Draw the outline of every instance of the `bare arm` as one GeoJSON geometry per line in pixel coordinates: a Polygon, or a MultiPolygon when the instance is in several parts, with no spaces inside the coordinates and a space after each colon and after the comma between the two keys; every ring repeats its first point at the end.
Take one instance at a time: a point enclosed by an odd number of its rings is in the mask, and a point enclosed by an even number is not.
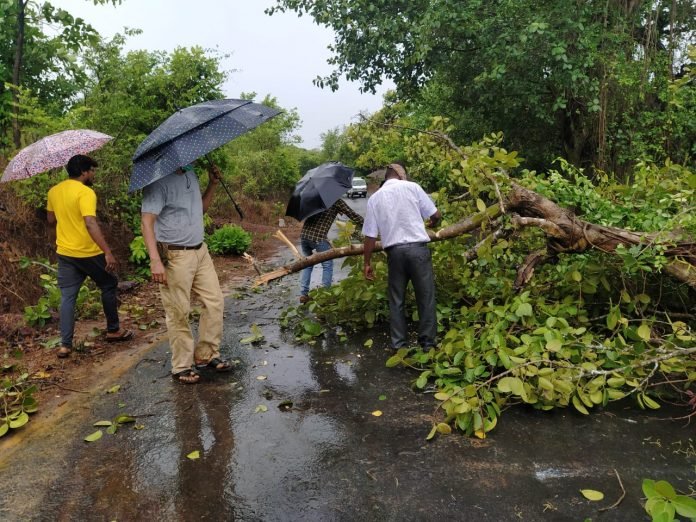
{"type": "Polygon", "coordinates": [[[219,183],[221,177],[221,173],[219,169],[216,165],[212,164],[208,168],[209,183],[202,197],[203,212],[205,213],[213,199],[214,194],[214,190],[219,183]]]}
{"type": "Polygon", "coordinates": [[[56,244],[56,230],[55,226],[57,221],[54,211],[47,211],[47,221],[49,225],[47,231],[49,240],[51,244],[56,244]]]}
{"type": "Polygon", "coordinates": [[[141,217],[141,229],[144,242],[150,258],[150,268],[152,279],[155,282],[167,285],[166,272],[158,251],[154,229],[154,225],[157,218],[156,214],[142,212],[141,217]]]}
{"type": "Polygon", "coordinates": [[[371,258],[376,242],[376,238],[365,236],[364,241],[364,275],[366,279],[370,280],[374,280],[374,273],[371,264],[371,258]]]}
{"type": "Polygon", "coordinates": [[[85,216],[84,219],[87,231],[90,236],[103,252],[104,252],[106,260],[106,270],[110,272],[115,272],[118,268],[118,262],[113,255],[111,250],[103,235],[95,216],[85,216]]]}
{"type": "Polygon", "coordinates": [[[439,210],[435,210],[437,211],[429,218],[428,227],[431,228],[435,228],[439,223],[442,217],[442,216],[439,210]]]}

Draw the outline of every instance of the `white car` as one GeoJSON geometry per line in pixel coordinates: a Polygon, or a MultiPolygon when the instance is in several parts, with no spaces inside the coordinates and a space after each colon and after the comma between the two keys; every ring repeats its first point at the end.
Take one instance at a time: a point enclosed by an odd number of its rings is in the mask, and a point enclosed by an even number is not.
{"type": "Polygon", "coordinates": [[[367,197],[367,185],[366,181],[362,178],[354,177],[352,181],[352,187],[347,191],[346,196],[350,198],[359,197],[367,197]]]}

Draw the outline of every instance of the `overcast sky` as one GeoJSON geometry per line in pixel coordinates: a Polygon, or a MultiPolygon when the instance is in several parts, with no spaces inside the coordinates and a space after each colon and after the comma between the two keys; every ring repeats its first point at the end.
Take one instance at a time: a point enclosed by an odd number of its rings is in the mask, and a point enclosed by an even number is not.
{"type": "Polygon", "coordinates": [[[337,92],[315,87],[311,81],[318,75],[325,76],[333,69],[325,62],[330,55],[327,47],[333,40],[332,31],[314,24],[309,16],[297,17],[294,13],[276,14],[270,17],[263,13],[266,8],[276,3],[272,0],[124,0],[121,6],[95,6],[89,0],[51,0],[52,4],[65,9],[75,16],[82,17],[106,38],[126,27],[142,29],[143,34],[128,39],[127,49],[173,50],[176,46],[213,48],[232,55],[221,65],[228,70],[234,69],[224,87],[225,96],[238,99],[240,92],[257,92],[256,101],[261,101],[266,94],[274,95],[281,106],[287,109],[297,108],[303,126],[299,130],[305,148],[315,148],[321,145],[320,133],[357,121],[356,116],[362,111],[374,112],[381,107],[384,88],[377,95],[361,94],[356,83],[343,82],[337,92]]]}

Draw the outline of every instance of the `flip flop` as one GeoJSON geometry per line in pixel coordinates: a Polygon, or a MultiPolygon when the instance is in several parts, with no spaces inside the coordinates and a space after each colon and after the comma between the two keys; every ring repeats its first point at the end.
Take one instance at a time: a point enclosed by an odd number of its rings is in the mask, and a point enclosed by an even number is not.
{"type": "Polygon", "coordinates": [[[58,351],[57,353],[57,357],[60,358],[65,358],[69,357],[72,351],[72,349],[68,347],[64,346],[61,346],[58,351]]]}
{"type": "Polygon", "coordinates": [[[195,370],[191,369],[187,369],[180,372],[172,374],[172,378],[176,381],[181,384],[196,384],[200,381],[200,376],[195,370]]]}
{"type": "Polygon", "coordinates": [[[195,368],[198,370],[213,370],[220,373],[225,372],[231,371],[233,369],[233,365],[227,360],[224,360],[216,357],[209,360],[208,362],[198,363],[195,364],[195,368]]]}
{"type": "Polygon", "coordinates": [[[106,341],[111,343],[116,342],[122,342],[127,341],[133,338],[133,332],[130,330],[121,330],[121,334],[117,336],[112,336],[106,335],[106,341]]]}

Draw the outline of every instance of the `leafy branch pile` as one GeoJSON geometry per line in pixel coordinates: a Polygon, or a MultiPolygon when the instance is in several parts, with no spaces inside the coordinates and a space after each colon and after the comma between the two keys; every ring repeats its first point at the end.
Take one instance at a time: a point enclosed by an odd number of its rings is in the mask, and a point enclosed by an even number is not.
{"type": "MultiPolygon", "coordinates": [[[[581,413],[631,396],[641,408],[658,409],[662,400],[685,399],[696,378],[696,336],[694,332],[694,290],[662,273],[668,261],[665,253],[674,243],[696,237],[696,213],[693,208],[696,178],[687,168],[667,162],[663,167],[639,162],[628,182],[624,183],[602,172],[591,178],[564,162],[546,174],[521,169],[513,178],[506,173],[518,166],[517,154],[500,148],[498,134],[466,148],[454,148],[433,137],[447,131],[445,119],[436,119],[431,133],[407,137],[405,150],[413,177],[436,177],[440,188],[434,195],[448,226],[504,200],[512,183],[532,189],[580,215],[589,222],[653,233],[651,242],[607,252],[592,248],[579,253],[552,252],[553,238],[549,241],[539,227],[515,227],[515,217],[508,214],[484,223],[476,233],[432,244],[437,286],[440,345],[426,352],[417,347],[400,349],[387,362],[387,366],[402,366],[417,372],[413,385],[418,389],[433,388],[444,418],[434,424],[432,434],[450,431],[453,425],[470,435],[481,437],[494,428],[504,408],[523,403],[542,410],[571,406],[581,413]],[[545,251],[546,262],[535,267],[533,275],[519,284],[518,271],[530,252],[545,251]]],[[[362,279],[360,258],[344,261],[353,265],[349,278],[328,290],[317,291],[310,309],[322,322],[354,328],[369,327],[387,318],[386,263],[379,257],[375,265],[378,280],[373,284],[362,279]]]]}
{"type": "Polygon", "coordinates": [[[4,436],[12,429],[20,428],[29,422],[29,414],[37,411],[38,407],[37,401],[33,396],[37,389],[35,385],[31,385],[28,381],[29,374],[24,373],[16,378],[6,377],[0,381],[0,437],[4,436]]]}

